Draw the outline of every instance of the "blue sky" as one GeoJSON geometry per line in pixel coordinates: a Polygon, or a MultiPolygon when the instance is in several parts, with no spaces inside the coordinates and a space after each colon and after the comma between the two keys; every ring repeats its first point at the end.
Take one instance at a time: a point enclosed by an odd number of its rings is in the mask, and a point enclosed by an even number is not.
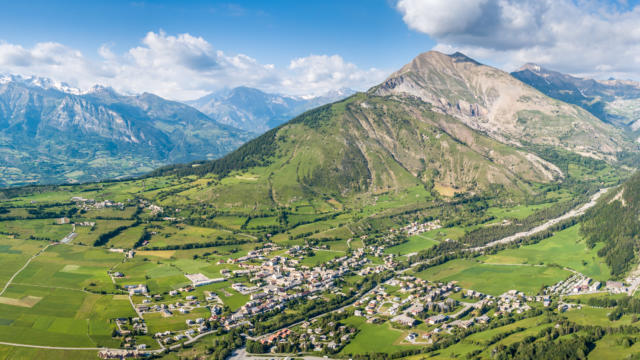
{"type": "Polygon", "coordinates": [[[432,49],[448,53],[460,51],[484,63],[510,71],[529,61],[558,71],[598,78],[611,77],[640,80],[640,0],[362,0],[180,1],[110,1],[0,0],[0,74],[47,77],[85,90],[98,83],[125,93],[152,92],[168,98],[180,100],[193,99],[219,89],[243,85],[268,91],[300,96],[317,95],[343,87],[363,90],[378,83],[420,53],[432,49]]]}
{"type": "Polygon", "coordinates": [[[204,38],[216,48],[232,53],[243,53],[255,58],[261,62],[284,66],[293,58],[316,54],[339,54],[344,58],[363,67],[398,68],[419,53],[430,49],[436,44],[427,35],[408,29],[395,7],[395,2],[384,0],[313,1],[67,1],[60,2],[36,0],[24,1],[2,1],[0,16],[0,38],[8,42],[31,46],[38,42],[53,41],[82,50],[87,56],[96,56],[99,44],[112,43],[115,51],[122,52],[138,44],[147,32],[163,30],[169,34],[187,33],[204,38]]]}

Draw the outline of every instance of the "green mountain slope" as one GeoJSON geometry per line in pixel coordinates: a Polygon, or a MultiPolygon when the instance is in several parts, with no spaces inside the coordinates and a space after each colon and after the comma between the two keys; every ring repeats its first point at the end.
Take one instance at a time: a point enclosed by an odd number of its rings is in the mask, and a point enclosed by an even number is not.
{"type": "Polygon", "coordinates": [[[224,190],[212,191],[211,197],[221,199],[227,194],[243,194],[244,184],[231,180],[235,170],[249,171],[253,180],[251,201],[246,204],[252,206],[257,202],[264,206],[290,206],[303,199],[332,197],[349,198],[361,194],[374,195],[405,190],[418,186],[430,190],[436,185],[463,190],[482,191],[492,189],[521,193],[530,191],[531,183],[546,183],[559,179],[563,176],[559,168],[535,155],[500,143],[471,129],[453,117],[432,111],[430,105],[409,99],[392,99],[366,94],[359,94],[348,99],[310,111],[282,126],[267,133],[220,160],[202,164],[161,169],[156,174],[174,173],[183,175],[212,173],[226,177],[219,183],[224,190]]]}
{"type": "Polygon", "coordinates": [[[382,84],[369,91],[308,112],[246,144],[224,158],[214,161],[161,168],[154,175],[215,176],[216,186],[196,194],[204,201],[212,201],[223,208],[271,208],[332,200],[344,204],[358,204],[360,200],[386,194],[407,193],[419,187],[424,194],[439,193],[449,195],[459,192],[502,192],[514,195],[535,194],[537,185],[564,181],[569,170],[562,156],[610,158],[629,146],[619,131],[577,107],[551,99],[503,72],[477,63],[461,55],[450,56],[432,52],[421,55],[382,84]],[[443,101],[434,100],[448,88],[448,106],[455,102],[457,111],[445,111],[443,101]],[[467,114],[463,112],[462,101],[473,111],[467,114]],[[528,100],[508,102],[517,99],[528,96],[528,100]],[[515,110],[507,112],[509,103],[515,110]]]}

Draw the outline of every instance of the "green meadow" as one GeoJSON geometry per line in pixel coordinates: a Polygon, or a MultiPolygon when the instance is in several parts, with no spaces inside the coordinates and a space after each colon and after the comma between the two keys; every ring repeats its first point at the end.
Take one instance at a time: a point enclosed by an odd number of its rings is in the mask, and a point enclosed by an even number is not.
{"type": "Polygon", "coordinates": [[[355,354],[353,355],[380,352],[394,352],[403,349],[417,348],[417,345],[398,345],[406,337],[407,331],[393,329],[388,321],[382,324],[370,324],[366,323],[366,318],[362,317],[350,317],[343,321],[345,324],[356,327],[359,331],[357,335],[352,339],[350,343],[341,350],[340,354],[344,355],[355,354]]]}
{"type": "Polygon", "coordinates": [[[568,277],[570,272],[556,267],[525,265],[505,265],[485,264],[475,260],[456,259],[443,264],[429,268],[416,274],[420,278],[431,281],[456,281],[461,287],[496,296],[512,289],[522,291],[530,295],[537,294],[542,286],[548,286],[568,277]]]}
{"type": "Polygon", "coordinates": [[[603,281],[607,280],[610,276],[610,272],[604,260],[597,256],[597,252],[601,245],[591,249],[587,247],[586,243],[581,236],[579,232],[579,224],[558,232],[551,237],[543,240],[536,244],[523,246],[515,249],[509,249],[501,251],[495,255],[490,255],[482,258],[482,262],[493,264],[540,264],[549,265],[554,264],[573,269],[598,280],[603,281]]]}
{"type": "Polygon", "coordinates": [[[110,336],[114,325],[110,320],[119,317],[136,316],[127,298],[120,299],[110,295],[89,294],[79,290],[71,290],[55,287],[32,285],[11,285],[3,296],[7,298],[20,299],[27,297],[40,298],[32,307],[7,305],[0,302],[0,337],[3,341],[20,343],[55,346],[78,347],[119,346],[110,336]]]}

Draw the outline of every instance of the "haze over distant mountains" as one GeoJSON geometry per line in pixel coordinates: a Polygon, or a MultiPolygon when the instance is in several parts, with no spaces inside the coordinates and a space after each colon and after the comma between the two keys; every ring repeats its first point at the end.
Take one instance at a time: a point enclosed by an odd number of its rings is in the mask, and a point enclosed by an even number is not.
{"type": "Polygon", "coordinates": [[[512,73],[513,76],[530,85],[549,96],[565,102],[580,106],[602,120],[624,129],[637,137],[640,129],[640,83],[627,80],[599,80],[577,77],[546,69],[539,65],[529,63],[512,73]]]}
{"type": "Polygon", "coordinates": [[[95,180],[142,174],[162,165],[204,159],[213,159],[233,150],[254,135],[214,121],[194,108],[178,102],[169,101],[149,93],[133,96],[120,95],[110,88],[97,86],[86,92],[47,79],[4,76],[0,78],[0,185],[32,183],[52,183],[95,180]]]}
{"type": "Polygon", "coordinates": [[[279,125],[309,109],[342,99],[355,93],[354,90],[344,88],[329,92],[321,96],[313,97],[296,97],[266,93],[258,89],[246,87],[238,87],[214,92],[199,99],[184,102],[194,107],[218,122],[251,132],[261,133],[279,125]]]}

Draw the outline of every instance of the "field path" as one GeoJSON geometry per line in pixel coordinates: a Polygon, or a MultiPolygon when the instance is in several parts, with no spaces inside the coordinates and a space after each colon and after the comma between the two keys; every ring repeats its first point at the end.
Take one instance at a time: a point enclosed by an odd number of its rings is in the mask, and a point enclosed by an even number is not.
{"type": "MultiPolygon", "coordinates": [[[[0,342],[0,345],[20,347],[35,348],[41,349],[60,350],[67,350],[90,351],[94,351],[107,350],[107,348],[91,348],[69,347],[60,347],[50,346],[34,345],[14,343],[4,342],[0,342]]],[[[113,349],[116,350],[122,350],[120,349],[113,349]]]]}
{"type": "Polygon", "coordinates": [[[44,252],[48,247],[52,245],[53,244],[47,244],[45,247],[29,258],[25,264],[11,277],[0,292],[0,296],[2,296],[7,289],[20,272],[24,270],[29,264],[32,260],[44,252]]]}

